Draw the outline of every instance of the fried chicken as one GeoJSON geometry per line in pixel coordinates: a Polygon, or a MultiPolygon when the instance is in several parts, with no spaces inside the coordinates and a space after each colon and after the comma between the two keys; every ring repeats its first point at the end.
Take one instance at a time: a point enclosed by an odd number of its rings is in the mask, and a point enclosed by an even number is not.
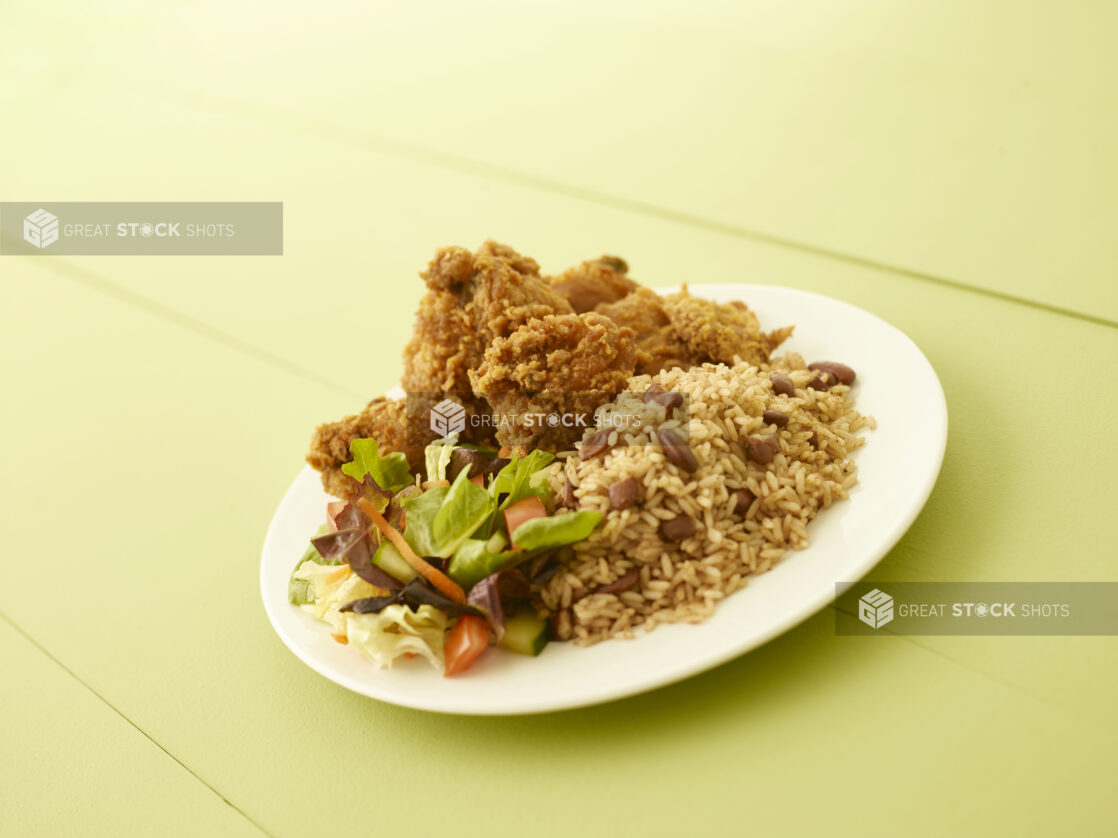
{"type": "MultiPolygon", "coordinates": [[[[442,247],[421,275],[429,288],[416,314],[414,333],[404,352],[405,369],[401,385],[410,393],[438,394],[439,398],[451,395],[474,414],[488,413],[487,405],[473,394],[468,372],[481,364],[486,348],[495,338],[507,336],[530,319],[572,312],[569,303],[540,276],[538,263],[505,245],[488,240],[473,254],[461,247],[442,247]]],[[[475,442],[486,442],[484,433],[475,442]]]]}
{"type": "Polygon", "coordinates": [[[572,307],[540,276],[538,263],[505,245],[488,240],[473,254],[460,247],[441,248],[421,276],[429,289],[416,313],[414,335],[404,351],[405,369],[402,386],[410,392],[431,391],[470,394],[468,371],[479,366],[486,347],[494,338],[506,336],[533,317],[570,313],[572,307]]]}
{"type": "Polygon", "coordinates": [[[488,445],[497,442],[522,449],[541,447],[556,450],[572,447],[587,425],[564,424],[564,419],[592,423],[594,410],[623,390],[633,372],[651,374],[710,361],[732,363],[735,356],[758,365],[793,331],[791,327],[762,334],[757,318],[742,302],[723,305],[690,296],[687,290],[664,298],[630,280],[627,264],[617,257],[605,256],[578,265],[549,280],[541,275],[538,263],[507,246],[488,240],[475,253],[459,247],[441,248],[421,275],[428,289],[416,314],[414,333],[404,352],[403,387],[409,392],[406,400],[373,399],[360,413],[317,428],[306,461],[321,472],[324,488],[338,497],[347,497],[358,484],[339,470],[350,458],[349,443],[356,438],[376,438],[383,452],[403,451],[414,473],[423,471],[425,445],[437,436],[430,426],[431,407],[451,397],[467,410],[463,440],[488,445]]]}
{"type": "Polygon", "coordinates": [[[692,354],[687,344],[676,331],[663,307],[663,298],[648,289],[641,287],[617,301],[598,305],[596,311],[614,320],[619,326],[631,328],[634,333],[638,362],[636,368],[636,373],[654,375],[662,371],[676,367],[688,368],[694,364],[692,354]]]}
{"type": "Polygon", "coordinates": [[[360,413],[346,417],[339,421],[320,425],[314,432],[306,461],[314,468],[322,473],[323,486],[328,493],[340,498],[348,498],[360,484],[341,471],[341,466],[352,459],[349,448],[353,439],[376,438],[381,454],[396,451],[405,452],[411,464],[413,460],[423,463],[423,448],[408,444],[408,426],[406,402],[402,399],[392,400],[380,397],[371,401],[360,413]]]}
{"type": "Polygon", "coordinates": [[[501,444],[521,449],[542,448],[553,451],[570,448],[593,421],[593,411],[623,390],[636,365],[636,351],[631,330],[600,314],[593,313],[553,315],[531,320],[507,337],[496,338],[486,351],[481,366],[469,374],[476,394],[486,399],[499,419],[496,436],[501,444]]]}
{"type": "Polygon", "coordinates": [[[482,363],[486,347],[496,338],[506,336],[531,319],[554,314],[571,314],[571,305],[540,276],[538,263],[506,246],[488,240],[474,254],[460,247],[441,248],[421,276],[429,287],[416,315],[414,333],[404,352],[405,367],[402,384],[409,394],[408,400],[375,399],[360,413],[317,428],[306,461],[321,472],[325,489],[338,497],[347,497],[358,484],[339,470],[350,459],[349,444],[355,438],[376,438],[382,451],[403,451],[413,471],[423,470],[425,445],[437,436],[429,427],[430,408],[448,396],[465,406],[467,422],[462,438],[484,445],[494,441],[491,425],[475,418],[490,415],[490,407],[473,393],[468,372],[482,363]]]}
{"type": "Polygon", "coordinates": [[[604,255],[597,259],[584,262],[550,279],[551,287],[569,301],[576,314],[592,311],[602,304],[615,302],[622,299],[639,287],[636,282],[627,277],[628,265],[619,257],[604,255]]]}
{"type": "Polygon", "coordinates": [[[478,363],[484,348],[478,349],[473,321],[465,303],[454,292],[432,289],[422,298],[415,322],[415,330],[404,352],[404,371],[401,384],[407,392],[471,395],[467,371],[478,363]]]}
{"type": "Polygon", "coordinates": [[[762,334],[757,316],[743,303],[736,301],[729,304],[721,304],[691,296],[685,285],[682,292],[664,297],[663,308],[676,332],[684,341],[692,354],[695,363],[716,362],[731,364],[735,356],[751,364],[758,365],[767,361],[771,352],[792,334],[793,327],[786,327],[762,334]]]}

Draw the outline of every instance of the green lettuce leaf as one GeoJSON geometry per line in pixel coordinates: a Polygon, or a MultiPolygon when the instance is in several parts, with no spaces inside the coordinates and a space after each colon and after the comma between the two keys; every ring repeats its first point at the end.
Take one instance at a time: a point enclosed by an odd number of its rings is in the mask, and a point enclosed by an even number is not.
{"type": "Polygon", "coordinates": [[[444,498],[443,504],[432,522],[432,534],[439,547],[438,556],[445,558],[450,557],[461,544],[466,540],[489,518],[493,505],[488,491],[469,481],[469,467],[460,472],[444,498]]]}
{"type": "Polygon", "coordinates": [[[450,487],[434,486],[421,494],[407,500],[405,507],[406,526],[403,534],[406,541],[418,555],[430,557],[438,555],[438,545],[435,540],[433,529],[434,520],[442,506],[450,487]]]}
{"type": "Polygon", "coordinates": [[[407,502],[404,537],[419,556],[449,558],[461,544],[489,519],[492,509],[492,502],[487,491],[468,481],[468,473],[464,470],[450,487],[436,486],[407,502]]]}
{"type": "Polygon", "coordinates": [[[456,550],[447,569],[447,574],[465,589],[469,589],[482,580],[494,573],[516,566],[532,555],[524,550],[494,552],[489,549],[490,545],[488,541],[477,539],[467,539],[456,550]]]}
{"type": "Polygon", "coordinates": [[[394,492],[412,484],[414,480],[409,470],[407,460],[403,453],[396,452],[383,456],[379,455],[379,448],[375,439],[352,439],[350,446],[350,452],[353,458],[351,462],[344,464],[341,468],[343,472],[359,482],[363,481],[366,474],[370,475],[381,488],[389,492],[394,492]]]}
{"type": "Polygon", "coordinates": [[[525,551],[539,551],[575,543],[586,538],[600,522],[602,517],[599,512],[590,510],[580,510],[550,516],[531,519],[521,524],[512,535],[513,542],[525,551]]]}
{"type": "Polygon", "coordinates": [[[546,503],[550,495],[550,488],[542,471],[555,459],[553,454],[538,449],[523,458],[514,455],[511,461],[492,479],[489,491],[494,501],[505,495],[496,509],[503,510],[513,503],[534,494],[546,503]]]}

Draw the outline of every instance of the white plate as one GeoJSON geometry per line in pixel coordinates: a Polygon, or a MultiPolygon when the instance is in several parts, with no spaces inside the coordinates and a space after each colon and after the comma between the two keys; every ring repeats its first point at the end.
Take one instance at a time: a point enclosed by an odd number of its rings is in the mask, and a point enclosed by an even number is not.
{"type": "Polygon", "coordinates": [[[849,499],[820,514],[808,528],[813,543],[803,551],[790,551],[779,565],[721,603],[713,616],[699,625],[662,625],[646,635],[638,628],[636,639],[607,641],[586,649],[569,643],[550,643],[537,659],[490,648],[465,675],[447,679],[420,659],[405,660],[390,670],[379,670],[353,650],[331,640],[326,626],[287,602],[287,583],[293,566],[323,519],[327,499],[317,473],[305,467],[289,489],[276,512],[264,544],[261,568],[262,594],[268,617],[284,643],[312,669],[350,690],[391,703],[439,712],[490,715],[542,712],[594,704],[650,690],[707,670],[754,648],[792,628],[833,601],[837,581],[856,581],[869,571],[901,537],[922,509],[938,475],[946,444],[947,412],[943,390],[932,367],[910,338],[877,317],[848,304],[808,292],[767,286],[712,285],[691,287],[694,294],[721,301],[742,300],[757,312],[765,329],[795,323],[795,336],[784,346],[809,360],[840,360],[856,369],[856,408],[877,418],[878,430],[866,432],[868,443],[856,452],[860,480],[849,499]]]}

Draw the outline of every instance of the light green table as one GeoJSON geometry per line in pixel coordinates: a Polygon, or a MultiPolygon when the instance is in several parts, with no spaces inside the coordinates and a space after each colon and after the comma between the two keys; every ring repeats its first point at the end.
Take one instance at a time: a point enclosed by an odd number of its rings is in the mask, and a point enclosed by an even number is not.
{"type": "Polygon", "coordinates": [[[249,7],[210,2],[142,7],[116,0],[92,7],[16,2],[0,25],[0,186],[5,200],[284,200],[285,255],[235,258],[0,257],[0,455],[5,583],[0,588],[0,835],[280,835],[1118,835],[1118,642],[1113,638],[836,638],[829,610],[753,653],[686,683],[598,708],[535,717],[484,719],[422,714],[354,696],[312,673],[285,650],[266,622],[255,585],[262,534],[317,422],[350,411],[397,381],[408,320],[422,289],[415,275],[437,245],[501,238],[552,269],[607,251],[623,254],[644,283],[750,281],[804,288],[847,300],[894,322],[921,346],[944,381],[952,425],[942,477],[920,519],[874,573],[885,580],[1115,580],[1113,365],[1118,358],[1114,61],[1108,48],[1115,12],[1102,4],[777,4],[485,5],[371,9],[355,2],[249,7]]]}

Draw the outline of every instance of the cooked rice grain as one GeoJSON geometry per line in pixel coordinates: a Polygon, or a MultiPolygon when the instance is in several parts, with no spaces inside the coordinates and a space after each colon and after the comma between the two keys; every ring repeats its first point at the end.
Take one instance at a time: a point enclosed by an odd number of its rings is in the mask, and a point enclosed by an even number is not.
{"type": "Polygon", "coordinates": [[[561,492],[565,474],[574,486],[579,508],[602,512],[602,525],[564,560],[564,568],[537,592],[537,609],[552,618],[558,636],[586,646],[610,637],[632,637],[636,625],[648,630],[661,622],[698,622],[711,615],[720,599],[745,586],[748,577],[769,570],[789,548],[800,550],[808,545],[807,525],[819,511],[848,496],[858,477],[850,454],[865,442],[857,432],[876,426],[873,419],[855,412],[849,386],[839,385],[825,392],[805,388],[814,375],[799,356],[791,353],[760,368],[739,362],[732,366],[710,364],[631,378],[627,393],[597,411],[600,422],[617,415],[640,417],[617,434],[617,446],[592,460],[580,461],[576,453],[561,458],[551,475],[554,490],[561,492]],[[690,475],[668,460],[655,434],[666,427],[685,432],[699,468],[690,475]],[[653,382],[686,395],[690,421],[684,426],[678,411],[669,417],[658,403],[644,404],[640,397],[653,382]],[[608,487],[631,477],[643,485],[643,503],[621,511],[611,510],[608,487]],[[765,467],[745,457],[742,442],[748,436],[766,437],[777,432],[781,451],[765,467]],[[663,539],[660,522],[686,514],[695,524],[695,532],[679,543],[663,539]],[[797,389],[793,397],[775,394],[768,375],[773,371],[789,375],[797,389]],[[623,593],[594,593],[636,567],[637,582],[623,593]],[[735,491],[747,488],[755,497],[745,515],[733,513],[735,491]],[[790,418],[782,430],[763,423],[762,412],[777,409],[790,418]]]}

